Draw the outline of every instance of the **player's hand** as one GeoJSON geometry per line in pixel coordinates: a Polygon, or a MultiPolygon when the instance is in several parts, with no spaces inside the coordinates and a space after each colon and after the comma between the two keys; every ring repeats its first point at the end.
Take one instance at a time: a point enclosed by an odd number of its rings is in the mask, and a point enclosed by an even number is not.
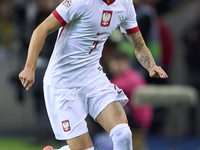
{"type": "Polygon", "coordinates": [[[153,66],[149,72],[150,77],[155,78],[164,78],[162,79],[168,78],[168,76],[164,70],[159,66],[154,66],[154,68],[153,66]]]}
{"type": "Polygon", "coordinates": [[[29,90],[31,86],[32,86],[35,81],[35,72],[30,69],[26,68],[19,74],[19,78],[23,86],[26,90],[29,90]]]}

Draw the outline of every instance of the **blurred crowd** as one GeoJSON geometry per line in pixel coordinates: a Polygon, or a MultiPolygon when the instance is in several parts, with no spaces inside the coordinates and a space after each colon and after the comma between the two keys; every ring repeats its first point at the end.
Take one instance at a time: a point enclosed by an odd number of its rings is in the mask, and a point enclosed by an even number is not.
{"type": "MultiPolygon", "coordinates": [[[[25,60],[27,55],[28,47],[33,30],[50,14],[61,1],[57,0],[58,1],[52,0],[28,0],[30,1],[24,0],[1,0],[0,3],[0,50],[3,57],[6,52],[7,56],[10,53],[14,53],[17,58],[17,72],[11,73],[10,78],[12,84],[15,85],[17,96],[16,98],[19,103],[23,104],[25,100],[24,94],[24,90],[20,83],[18,79],[18,74],[24,66],[25,60]]],[[[34,100],[34,108],[37,118],[36,123],[37,121],[37,127],[39,127],[39,130],[36,130],[35,135],[36,136],[35,141],[37,143],[41,143],[45,140],[46,141],[53,138],[51,129],[46,112],[44,100],[43,95],[43,76],[47,66],[50,57],[53,50],[54,45],[57,35],[57,31],[48,36],[46,40],[42,51],[38,59],[36,72],[35,77],[37,81],[32,88],[32,96],[34,100]]]]}
{"type": "MultiPolygon", "coordinates": [[[[135,106],[130,101],[134,101],[133,94],[135,89],[150,84],[172,84],[168,80],[154,79],[150,78],[147,71],[143,69],[136,59],[132,48],[124,36],[120,32],[118,28],[109,38],[105,45],[101,62],[108,77],[112,82],[122,88],[130,100],[129,103],[125,109],[128,115],[130,125],[135,132],[135,128],[136,128],[140,141],[144,140],[147,133],[154,124],[153,119],[158,113],[149,105],[135,106]]],[[[62,0],[0,0],[0,58],[6,53],[14,53],[18,59],[18,67],[19,72],[23,68],[31,35],[33,31],[56,7],[62,0]]],[[[137,15],[138,24],[142,34],[158,65],[162,66],[166,72],[170,72],[170,69],[173,64],[176,52],[176,48],[175,37],[170,26],[169,26],[164,17],[180,7],[188,4],[189,0],[133,0],[137,15]]],[[[52,134],[46,113],[43,98],[42,85],[43,75],[51,55],[56,38],[58,32],[56,32],[48,36],[48,37],[38,59],[36,74],[36,82],[32,89],[32,94],[35,105],[34,107],[37,114],[37,123],[41,128],[36,135],[39,143],[46,137],[52,134]]],[[[200,57],[200,11],[196,23],[190,25],[183,35],[181,40],[183,45],[184,60],[190,72],[190,79],[188,84],[195,87],[200,92],[200,67],[199,63],[200,57]]],[[[24,101],[23,90],[20,84],[18,82],[16,90],[18,93],[18,99],[22,102],[24,101]]],[[[17,82],[17,74],[13,74],[11,77],[12,82],[17,82]]],[[[91,130],[92,134],[96,134],[97,129],[91,130]]],[[[142,142],[137,146],[142,147],[143,143],[142,142]]]]}

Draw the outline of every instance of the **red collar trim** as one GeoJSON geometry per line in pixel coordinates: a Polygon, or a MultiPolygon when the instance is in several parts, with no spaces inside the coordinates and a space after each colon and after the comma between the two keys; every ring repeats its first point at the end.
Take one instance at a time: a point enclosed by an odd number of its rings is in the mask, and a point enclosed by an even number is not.
{"type": "Polygon", "coordinates": [[[110,5],[116,1],[114,0],[110,1],[112,2],[107,2],[107,0],[102,0],[108,5],[110,5]]]}

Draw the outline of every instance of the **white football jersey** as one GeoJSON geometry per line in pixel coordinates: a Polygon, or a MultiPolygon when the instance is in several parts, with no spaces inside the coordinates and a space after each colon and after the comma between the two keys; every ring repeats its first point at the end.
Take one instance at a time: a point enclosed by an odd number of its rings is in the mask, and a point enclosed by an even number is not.
{"type": "Polygon", "coordinates": [[[134,7],[131,0],[114,0],[110,3],[108,3],[104,0],[64,0],[53,12],[53,14],[57,19],[63,26],[63,27],[59,29],[58,37],[56,42],[55,47],[45,74],[44,81],[47,84],[52,86],[61,88],[80,87],[86,85],[88,81],[97,79],[100,75],[99,66],[100,66],[99,61],[102,54],[103,46],[109,35],[119,26],[122,32],[128,34],[133,34],[139,30],[136,19],[136,15],[134,7]]]}

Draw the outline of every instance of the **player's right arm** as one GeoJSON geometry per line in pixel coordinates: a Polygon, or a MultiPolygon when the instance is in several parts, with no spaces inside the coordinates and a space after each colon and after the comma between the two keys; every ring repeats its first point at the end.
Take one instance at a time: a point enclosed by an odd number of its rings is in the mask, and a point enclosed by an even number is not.
{"type": "Polygon", "coordinates": [[[137,32],[132,34],[125,34],[125,35],[135,51],[135,54],[138,60],[142,66],[148,70],[150,77],[157,78],[168,78],[168,76],[164,70],[159,66],[157,66],[148,47],[147,47],[140,31],[137,32]]]}
{"type": "Polygon", "coordinates": [[[61,23],[55,18],[53,14],[51,14],[35,29],[32,35],[28,51],[28,54],[25,66],[24,68],[19,75],[19,78],[22,84],[28,91],[35,81],[35,72],[37,59],[40,52],[44,44],[44,42],[47,36],[51,33],[57,30],[61,27],[62,27],[61,23]]]}

